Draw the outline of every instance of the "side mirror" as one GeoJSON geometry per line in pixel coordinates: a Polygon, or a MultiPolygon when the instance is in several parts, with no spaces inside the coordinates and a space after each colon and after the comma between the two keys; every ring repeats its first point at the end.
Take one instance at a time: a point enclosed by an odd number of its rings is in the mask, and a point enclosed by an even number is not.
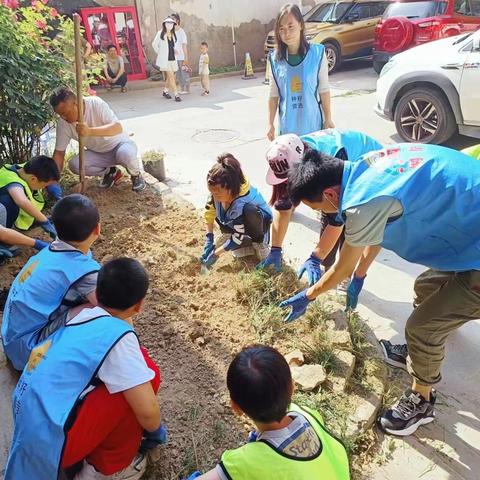
{"type": "Polygon", "coordinates": [[[359,20],[360,17],[358,13],[352,13],[348,15],[347,14],[346,21],[349,22],[353,22],[359,20]]]}

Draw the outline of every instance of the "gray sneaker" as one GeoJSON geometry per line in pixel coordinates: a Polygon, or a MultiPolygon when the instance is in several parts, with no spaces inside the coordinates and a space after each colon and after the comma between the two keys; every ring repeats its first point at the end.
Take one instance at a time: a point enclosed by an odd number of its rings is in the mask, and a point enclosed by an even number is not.
{"type": "Polygon", "coordinates": [[[268,244],[262,243],[257,243],[253,242],[252,245],[255,252],[257,256],[260,261],[264,260],[269,255],[270,251],[270,247],[268,244]]]}
{"type": "Polygon", "coordinates": [[[407,365],[408,349],[406,344],[392,344],[390,341],[382,339],[379,342],[384,354],[385,359],[386,363],[392,366],[403,369],[403,370],[407,370],[407,365]]]}
{"type": "Polygon", "coordinates": [[[109,477],[113,480],[138,480],[142,477],[146,470],[147,466],[147,459],[146,455],[141,454],[137,454],[137,455],[129,466],[123,470],[109,477]]]}
{"type": "Polygon", "coordinates": [[[143,174],[139,174],[135,176],[131,175],[132,186],[132,190],[136,192],[143,191],[146,187],[146,183],[142,175],[143,174]]]}
{"type": "Polygon", "coordinates": [[[237,259],[253,255],[255,254],[255,249],[251,246],[247,246],[245,247],[241,247],[237,249],[231,251],[233,257],[237,259]]]}

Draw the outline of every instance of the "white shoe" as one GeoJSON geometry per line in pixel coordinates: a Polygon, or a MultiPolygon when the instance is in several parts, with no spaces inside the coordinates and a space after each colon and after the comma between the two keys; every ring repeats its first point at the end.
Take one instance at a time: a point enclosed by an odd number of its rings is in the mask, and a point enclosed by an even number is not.
{"type": "Polygon", "coordinates": [[[185,90],[183,90],[178,93],[182,95],[189,94],[190,94],[190,92],[185,90]]]}
{"type": "Polygon", "coordinates": [[[246,246],[248,247],[243,247],[233,250],[232,249],[232,253],[233,257],[237,259],[253,255],[255,254],[255,250],[254,250],[253,246],[246,246]]]}
{"type": "Polygon", "coordinates": [[[133,461],[128,467],[121,471],[116,473],[108,478],[114,480],[138,480],[142,477],[146,470],[147,466],[147,456],[143,454],[137,454],[133,461]]]}
{"type": "Polygon", "coordinates": [[[270,247],[268,244],[262,243],[252,243],[253,248],[257,256],[260,261],[264,260],[269,255],[270,251],[270,247]]]}
{"type": "Polygon", "coordinates": [[[74,480],[103,480],[111,477],[104,475],[97,471],[96,471],[94,467],[87,462],[83,461],[83,466],[80,472],[74,476],[74,480]]]}
{"type": "Polygon", "coordinates": [[[350,284],[350,280],[349,277],[338,284],[336,288],[336,293],[342,295],[346,295],[347,293],[348,288],[350,284]]]}

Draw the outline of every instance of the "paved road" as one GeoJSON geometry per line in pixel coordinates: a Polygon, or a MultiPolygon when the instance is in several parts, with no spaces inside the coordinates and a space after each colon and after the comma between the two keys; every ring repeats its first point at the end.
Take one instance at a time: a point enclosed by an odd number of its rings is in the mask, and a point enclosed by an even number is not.
{"type": "MultiPolygon", "coordinates": [[[[166,152],[167,168],[171,186],[200,209],[206,197],[204,180],[207,170],[220,152],[229,151],[241,161],[250,179],[268,198],[269,190],[264,180],[266,169],[264,155],[267,145],[265,137],[267,88],[260,77],[252,80],[243,80],[237,77],[212,81],[211,97],[200,97],[200,88],[194,85],[191,92],[180,105],[162,98],[160,88],[122,94],[114,92],[104,95],[134,135],[141,151],[160,148],[166,152]]],[[[406,440],[396,440],[393,459],[383,466],[376,468],[372,478],[378,479],[421,478],[425,480],[460,479],[477,480],[480,463],[480,404],[478,396],[480,353],[480,321],[471,323],[452,335],[449,341],[443,379],[437,390],[441,392],[436,423],[419,431],[417,435],[406,440]]],[[[404,324],[411,310],[413,279],[424,268],[406,262],[390,252],[383,251],[369,272],[359,310],[379,337],[402,341],[404,337],[404,324]]],[[[334,121],[338,127],[362,130],[384,143],[399,141],[393,124],[374,115],[376,75],[365,60],[346,63],[339,72],[331,76],[334,121]]],[[[284,248],[294,264],[308,256],[318,236],[319,224],[315,214],[303,206],[296,211],[284,248]]],[[[474,143],[472,139],[458,136],[452,140],[452,146],[461,147],[474,143]]],[[[391,444],[385,440],[385,449],[391,444]]]]}

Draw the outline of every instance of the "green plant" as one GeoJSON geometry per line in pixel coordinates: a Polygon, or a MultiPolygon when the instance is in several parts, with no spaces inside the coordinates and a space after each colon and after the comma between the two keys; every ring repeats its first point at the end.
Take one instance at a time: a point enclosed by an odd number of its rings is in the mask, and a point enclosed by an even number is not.
{"type": "Polygon", "coordinates": [[[38,146],[41,133],[53,121],[53,113],[48,103],[49,95],[57,86],[74,86],[73,24],[72,20],[59,15],[55,9],[47,6],[48,0],[34,0],[28,5],[20,6],[16,0],[4,0],[0,6],[0,165],[7,162],[17,163],[27,160],[38,146]]]}

